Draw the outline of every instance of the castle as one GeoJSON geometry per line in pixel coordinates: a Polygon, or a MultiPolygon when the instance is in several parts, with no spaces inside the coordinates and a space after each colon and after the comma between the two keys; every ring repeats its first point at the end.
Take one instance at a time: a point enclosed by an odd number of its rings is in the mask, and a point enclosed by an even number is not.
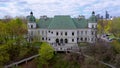
{"type": "Polygon", "coordinates": [[[36,22],[36,20],[34,16],[33,17],[33,12],[31,12],[29,16],[27,16],[28,21],[27,26],[28,24],[28,31],[29,41],[30,41],[35,37],[40,38],[38,39],[43,41],[41,42],[48,42],[55,50],[56,51],[67,51],[75,49],[79,48],[78,47],[78,43],[84,42],[93,43],[95,42],[97,37],[96,38],[97,28],[96,30],[97,26],[97,19],[94,11],[93,11],[90,18],[86,20],[84,16],[80,16],[77,18],[72,18],[68,15],[56,15],[52,18],[50,18],[46,16],[41,16],[41,19],[40,17],[39,22],[36,22]]]}

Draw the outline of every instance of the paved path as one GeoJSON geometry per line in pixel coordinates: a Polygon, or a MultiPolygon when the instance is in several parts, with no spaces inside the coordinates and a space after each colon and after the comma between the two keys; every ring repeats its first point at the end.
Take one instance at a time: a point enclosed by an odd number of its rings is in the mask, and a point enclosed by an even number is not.
{"type": "Polygon", "coordinates": [[[26,65],[28,60],[28,63],[30,59],[31,60],[39,56],[38,54],[33,56],[32,56],[28,58],[21,60],[17,62],[15,62],[9,65],[5,65],[4,68],[9,68],[15,66],[17,66],[22,63],[26,63],[26,65]]]}

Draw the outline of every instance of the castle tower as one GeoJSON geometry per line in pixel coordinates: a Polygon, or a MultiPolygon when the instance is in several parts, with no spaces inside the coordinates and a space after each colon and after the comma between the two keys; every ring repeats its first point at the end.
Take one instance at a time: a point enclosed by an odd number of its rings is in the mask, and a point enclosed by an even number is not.
{"type": "Polygon", "coordinates": [[[27,17],[28,21],[28,27],[29,29],[33,29],[36,28],[36,20],[34,16],[33,17],[33,12],[30,12],[30,15],[27,17]]]}

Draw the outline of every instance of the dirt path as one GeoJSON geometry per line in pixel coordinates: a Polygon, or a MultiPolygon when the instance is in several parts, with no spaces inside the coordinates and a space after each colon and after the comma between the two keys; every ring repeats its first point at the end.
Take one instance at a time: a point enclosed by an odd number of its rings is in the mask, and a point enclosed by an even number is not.
{"type": "Polygon", "coordinates": [[[37,65],[34,60],[30,60],[30,61],[27,62],[29,63],[23,63],[19,65],[21,68],[37,68],[37,65]]]}

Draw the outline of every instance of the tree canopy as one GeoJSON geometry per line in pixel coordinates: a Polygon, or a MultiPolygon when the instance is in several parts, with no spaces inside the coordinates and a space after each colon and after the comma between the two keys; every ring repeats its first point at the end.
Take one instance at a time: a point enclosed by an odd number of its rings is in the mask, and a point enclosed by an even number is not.
{"type": "Polygon", "coordinates": [[[47,43],[42,43],[42,44],[39,50],[40,57],[39,58],[41,64],[48,64],[48,60],[49,62],[50,58],[51,60],[54,55],[54,51],[53,47],[52,47],[47,43]]]}

